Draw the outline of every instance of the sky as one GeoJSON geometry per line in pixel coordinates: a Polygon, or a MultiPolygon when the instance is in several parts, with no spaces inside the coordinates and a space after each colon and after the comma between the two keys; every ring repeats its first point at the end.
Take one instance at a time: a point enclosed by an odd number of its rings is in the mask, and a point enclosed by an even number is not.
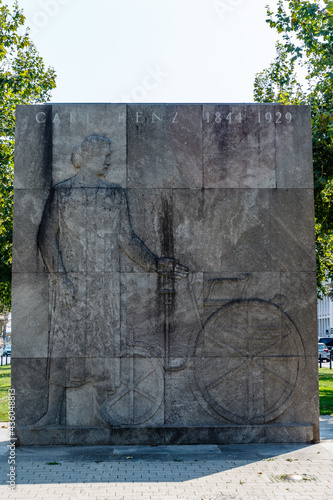
{"type": "Polygon", "coordinates": [[[57,74],[57,88],[53,91],[51,102],[143,102],[160,103],[253,102],[253,84],[255,73],[267,67],[274,58],[277,35],[265,21],[266,13],[265,5],[275,8],[277,0],[18,0],[31,30],[31,37],[46,64],[54,67],[57,74]]]}

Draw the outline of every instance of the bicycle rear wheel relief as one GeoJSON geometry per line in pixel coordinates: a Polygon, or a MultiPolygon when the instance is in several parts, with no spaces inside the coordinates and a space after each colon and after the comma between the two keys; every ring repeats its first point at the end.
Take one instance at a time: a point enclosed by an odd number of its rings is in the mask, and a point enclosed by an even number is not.
{"type": "Polygon", "coordinates": [[[303,366],[303,348],[300,336],[293,322],[283,310],[270,302],[257,299],[233,301],[223,306],[209,317],[197,341],[195,379],[199,394],[198,398],[202,406],[216,418],[222,417],[233,422],[243,424],[262,424],[273,420],[283,413],[292,403],[297,395],[301,381],[303,366]]]}

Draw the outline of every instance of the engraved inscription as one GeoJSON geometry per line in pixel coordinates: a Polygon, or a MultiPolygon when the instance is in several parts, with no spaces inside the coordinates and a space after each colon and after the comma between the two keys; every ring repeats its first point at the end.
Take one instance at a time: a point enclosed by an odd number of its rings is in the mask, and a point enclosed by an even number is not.
{"type": "MultiPolygon", "coordinates": [[[[233,112],[232,111],[224,115],[220,112],[211,113],[206,111],[203,115],[203,121],[206,123],[213,123],[220,124],[224,121],[227,121],[229,125],[234,124],[241,124],[243,121],[243,116],[241,112],[233,112]]],[[[283,114],[280,112],[273,113],[269,112],[264,113],[258,112],[257,119],[257,123],[264,124],[268,124],[273,122],[276,124],[290,124],[293,118],[290,112],[283,114]]],[[[166,118],[158,115],[159,114],[152,112],[149,118],[151,123],[155,124],[163,122],[167,120],[172,124],[178,124],[180,116],[178,112],[173,113],[170,117],[166,118]]],[[[70,124],[77,123],[78,120],[75,113],[71,112],[64,118],[60,118],[58,114],[56,113],[53,120],[53,124],[60,125],[64,119],[68,120],[70,124]]],[[[145,122],[144,112],[138,111],[135,114],[135,124],[144,124],[145,122]]],[[[36,114],[36,121],[41,124],[46,122],[46,116],[44,112],[40,112],[36,114]]],[[[126,123],[126,113],[118,113],[118,123],[126,123]]],[[[86,125],[90,123],[89,112],[85,116],[86,125]]]]}
{"type": "Polygon", "coordinates": [[[258,123],[271,123],[273,120],[275,124],[280,124],[284,122],[288,124],[291,123],[292,119],[292,115],[289,111],[284,115],[281,114],[283,113],[277,112],[275,114],[275,118],[274,116],[271,112],[267,112],[263,115],[260,111],[258,114],[258,123]]]}
{"type": "Polygon", "coordinates": [[[172,123],[178,123],[177,119],[178,113],[179,112],[175,112],[173,118],[172,119],[172,123]]]}
{"type": "Polygon", "coordinates": [[[44,112],[40,112],[36,114],[36,121],[39,123],[45,123],[46,119],[46,114],[44,112]]]}
{"type": "MultiPolygon", "coordinates": [[[[206,123],[215,123],[220,124],[224,121],[228,121],[228,125],[235,124],[241,124],[243,121],[243,116],[241,112],[232,112],[232,111],[224,115],[220,112],[211,113],[206,111],[203,116],[203,121],[206,123]]],[[[273,114],[270,112],[263,113],[258,111],[257,119],[257,123],[262,124],[267,124],[271,123],[280,124],[287,123],[285,124],[290,124],[292,120],[292,115],[289,111],[283,115],[280,111],[273,114]]]]}

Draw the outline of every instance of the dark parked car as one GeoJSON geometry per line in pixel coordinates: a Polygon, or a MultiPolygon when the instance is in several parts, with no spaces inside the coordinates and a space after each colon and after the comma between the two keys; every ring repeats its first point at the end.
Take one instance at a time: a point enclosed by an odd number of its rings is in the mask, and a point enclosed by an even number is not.
{"type": "Polygon", "coordinates": [[[11,344],[10,344],[6,346],[5,347],[3,351],[3,355],[11,355],[11,344]]]}
{"type": "Polygon", "coordinates": [[[319,360],[321,355],[322,362],[323,361],[329,361],[330,357],[330,352],[329,350],[324,343],[318,343],[318,358],[319,360]]]}

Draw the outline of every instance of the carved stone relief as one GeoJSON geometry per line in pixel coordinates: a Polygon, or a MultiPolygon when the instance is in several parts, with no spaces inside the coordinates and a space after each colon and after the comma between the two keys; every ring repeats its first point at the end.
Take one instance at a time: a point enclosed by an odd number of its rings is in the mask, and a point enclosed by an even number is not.
{"type": "Polygon", "coordinates": [[[315,268],[313,226],[313,207],[310,116],[308,108],[273,105],[76,105],[28,106],[18,110],[15,176],[16,189],[13,280],[13,384],[17,392],[18,437],[23,444],[109,444],[283,441],[288,436],[295,442],[318,439],[318,392],[313,380],[317,373],[315,268]],[[32,403],[37,396],[38,408],[32,403]]]}
{"type": "MultiPolygon", "coordinates": [[[[93,354],[97,363],[102,360],[114,365],[114,359],[120,358],[120,365],[125,363],[121,352],[120,267],[120,252],[123,252],[146,271],[159,273],[168,284],[172,294],[174,280],[187,276],[188,269],[173,259],[156,257],[132,230],[125,191],[121,187],[104,181],[105,175],[110,165],[111,143],[107,138],[99,136],[89,136],[72,152],[72,162],[79,174],[54,186],[45,207],[38,235],[38,246],[50,275],[51,299],[51,320],[49,336],[49,396],[48,411],[36,425],[41,426],[59,424],[65,389],[79,387],[92,381],[97,393],[101,392],[101,382],[106,393],[114,393],[117,388],[121,393],[105,403],[117,423],[139,423],[148,419],[149,411],[137,412],[134,398],[144,394],[144,382],[151,378],[149,369],[143,363],[144,355],[132,349],[129,366],[130,377],[124,390],[122,379],[118,386],[111,376],[104,378],[106,373],[111,375],[108,368],[101,379],[93,373],[87,374],[85,359],[93,354]],[[79,370],[65,370],[65,358],[81,358],[79,370]],[[117,400],[122,400],[128,392],[129,401],[120,403],[128,408],[129,414],[117,411],[117,400]],[[137,372],[139,364],[143,365],[139,376],[137,372]]],[[[163,378],[157,369],[158,361],[154,361],[154,369],[157,375],[153,386],[157,393],[150,396],[151,401],[161,401],[163,394],[163,378]]],[[[120,373],[127,371],[120,366],[120,373]]]]}
{"type": "Polygon", "coordinates": [[[257,299],[241,299],[228,302],[209,317],[198,340],[195,377],[201,403],[205,409],[216,417],[220,416],[238,424],[263,424],[271,421],[284,412],[297,396],[302,379],[304,367],[304,352],[300,336],[295,325],[287,314],[278,306],[271,302],[257,299]]]}

